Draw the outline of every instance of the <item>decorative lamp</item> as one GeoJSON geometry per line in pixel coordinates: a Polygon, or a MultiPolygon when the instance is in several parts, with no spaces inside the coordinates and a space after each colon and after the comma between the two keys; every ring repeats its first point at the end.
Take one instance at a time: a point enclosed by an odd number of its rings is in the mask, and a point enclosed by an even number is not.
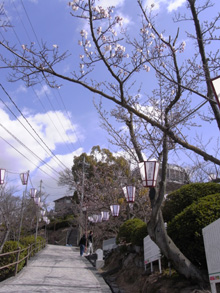
{"type": "Polygon", "coordinates": [[[98,221],[96,222],[102,222],[102,214],[98,215],[98,221]]]}
{"type": "Polygon", "coordinates": [[[45,214],[45,210],[41,210],[41,215],[44,216],[45,214]]]}
{"type": "Polygon", "coordinates": [[[34,200],[35,204],[38,205],[39,205],[40,201],[40,197],[35,197],[34,200]]]}
{"type": "Polygon", "coordinates": [[[156,186],[156,182],[159,170],[159,162],[157,161],[143,161],[145,162],[140,162],[139,165],[142,182],[144,187],[154,187],[156,186]]]}
{"type": "Polygon", "coordinates": [[[30,194],[31,198],[35,198],[37,191],[37,189],[33,188],[30,189],[30,194]]]}
{"type": "Polygon", "coordinates": [[[213,89],[214,94],[219,108],[220,108],[220,76],[218,76],[210,80],[212,89],[213,89]]]}
{"type": "Polygon", "coordinates": [[[109,219],[109,212],[107,211],[102,211],[104,212],[101,212],[103,222],[104,221],[110,220],[109,219]]]}
{"type": "Polygon", "coordinates": [[[97,223],[98,221],[98,217],[100,216],[96,215],[94,215],[92,216],[94,223],[97,223]]]}
{"type": "Polygon", "coordinates": [[[7,170],[3,169],[0,169],[0,185],[4,184],[5,171],[7,170]]]}
{"type": "Polygon", "coordinates": [[[45,215],[43,218],[43,221],[47,222],[48,219],[45,215]]]}
{"type": "Polygon", "coordinates": [[[130,203],[134,203],[135,199],[135,186],[126,186],[122,188],[127,202],[130,203]]]}
{"type": "Polygon", "coordinates": [[[120,205],[114,204],[115,205],[111,205],[110,208],[111,212],[113,217],[117,217],[119,215],[120,205]]]}
{"type": "Polygon", "coordinates": [[[88,219],[90,222],[94,222],[94,220],[92,216],[89,216],[88,219]]]}
{"type": "Polygon", "coordinates": [[[21,181],[23,185],[27,185],[28,182],[29,172],[25,173],[21,173],[20,175],[21,181]]]}

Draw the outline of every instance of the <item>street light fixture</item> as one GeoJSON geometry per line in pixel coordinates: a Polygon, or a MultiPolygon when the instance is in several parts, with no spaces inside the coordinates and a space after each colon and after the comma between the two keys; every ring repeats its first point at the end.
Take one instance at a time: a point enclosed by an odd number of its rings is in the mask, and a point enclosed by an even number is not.
{"type": "Polygon", "coordinates": [[[113,217],[117,217],[119,214],[120,209],[120,205],[116,204],[112,205],[110,207],[111,212],[113,217]]]}
{"type": "Polygon", "coordinates": [[[102,218],[103,221],[108,221],[109,219],[109,212],[107,211],[103,211],[101,212],[102,218]]]}
{"type": "Polygon", "coordinates": [[[140,162],[139,165],[142,182],[144,187],[155,187],[156,185],[157,178],[159,170],[159,162],[157,161],[143,161],[145,162],[140,162]]]}
{"type": "Polygon", "coordinates": [[[7,170],[3,169],[0,169],[0,185],[4,184],[5,172],[7,170]]]}
{"type": "Polygon", "coordinates": [[[131,186],[130,184],[130,186],[126,186],[122,188],[126,199],[127,203],[134,203],[135,199],[135,188],[136,190],[135,186],[131,186]]]}
{"type": "Polygon", "coordinates": [[[35,198],[37,191],[37,189],[33,188],[30,189],[30,194],[31,198],[35,198]]]}
{"type": "Polygon", "coordinates": [[[29,172],[25,173],[21,173],[20,175],[21,181],[23,185],[27,185],[28,182],[29,172]]]}

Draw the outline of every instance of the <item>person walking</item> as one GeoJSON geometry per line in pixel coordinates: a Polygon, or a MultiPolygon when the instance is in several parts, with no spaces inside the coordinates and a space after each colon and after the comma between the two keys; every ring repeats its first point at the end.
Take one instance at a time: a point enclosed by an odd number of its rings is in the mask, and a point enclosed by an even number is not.
{"type": "Polygon", "coordinates": [[[83,254],[85,250],[86,242],[86,237],[84,233],[80,240],[79,244],[80,248],[80,256],[83,256],[83,254]]]}
{"type": "Polygon", "coordinates": [[[88,238],[88,254],[93,254],[93,231],[90,231],[88,238]]]}

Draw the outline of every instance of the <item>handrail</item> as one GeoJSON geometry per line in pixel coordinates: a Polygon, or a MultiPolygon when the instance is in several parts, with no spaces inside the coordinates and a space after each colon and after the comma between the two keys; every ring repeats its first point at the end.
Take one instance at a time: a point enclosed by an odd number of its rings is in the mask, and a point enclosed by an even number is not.
{"type": "Polygon", "coordinates": [[[36,252],[36,250],[39,251],[39,247],[41,248],[45,247],[46,243],[46,241],[44,240],[40,242],[37,242],[33,243],[27,247],[22,249],[20,248],[14,251],[9,252],[1,254],[0,253],[0,258],[4,256],[12,254],[16,254],[16,261],[12,263],[10,263],[1,267],[0,266],[0,271],[3,269],[8,268],[14,265],[15,265],[15,275],[16,275],[18,270],[18,266],[22,261],[26,260],[26,265],[28,264],[28,260],[30,257],[33,251],[36,252]],[[23,252],[27,250],[27,255],[25,256],[21,259],[19,259],[20,253],[22,253],[23,252]],[[33,247],[34,245],[34,249],[33,247]]]}

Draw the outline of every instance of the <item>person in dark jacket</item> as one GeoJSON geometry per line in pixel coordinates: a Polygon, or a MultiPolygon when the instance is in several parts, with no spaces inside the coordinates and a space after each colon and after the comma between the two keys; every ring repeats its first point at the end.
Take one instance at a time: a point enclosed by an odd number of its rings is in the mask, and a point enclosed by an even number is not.
{"type": "Polygon", "coordinates": [[[83,256],[83,254],[85,250],[86,242],[86,237],[84,233],[80,240],[79,244],[80,248],[80,256],[83,256]]]}

